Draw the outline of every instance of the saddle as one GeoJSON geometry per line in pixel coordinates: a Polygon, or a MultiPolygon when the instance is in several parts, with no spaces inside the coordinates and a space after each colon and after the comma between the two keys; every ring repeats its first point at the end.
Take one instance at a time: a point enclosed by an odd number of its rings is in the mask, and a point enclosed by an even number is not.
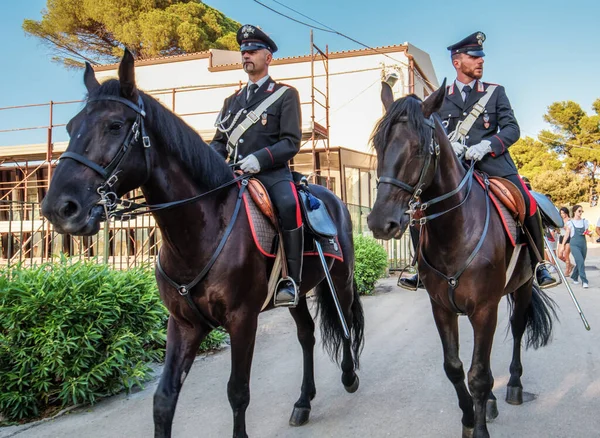
{"type": "Polygon", "coordinates": [[[512,182],[504,178],[498,177],[489,177],[490,187],[491,191],[509,211],[512,215],[514,219],[523,225],[526,215],[526,205],[521,192],[512,182]]]}

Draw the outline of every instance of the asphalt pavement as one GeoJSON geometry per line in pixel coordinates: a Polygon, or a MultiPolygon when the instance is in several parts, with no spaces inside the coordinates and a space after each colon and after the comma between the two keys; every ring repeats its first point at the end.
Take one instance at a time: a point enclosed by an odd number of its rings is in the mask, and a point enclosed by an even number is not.
{"type": "MultiPolygon", "coordinates": [[[[460,412],[455,393],[442,368],[442,348],[432,317],[428,296],[424,291],[410,292],[397,287],[395,276],[379,281],[375,295],[363,298],[366,320],[366,345],[361,359],[360,388],[355,394],[347,394],[340,381],[341,372],[322,350],[318,340],[316,348],[315,371],[317,389],[309,424],[298,428],[289,427],[288,419],[300,390],[302,359],[293,321],[286,309],[279,309],[261,314],[252,372],[250,405],[247,412],[247,426],[250,437],[283,437],[287,438],[328,437],[442,437],[456,438],[461,436],[460,412]]],[[[507,333],[508,321],[506,301],[501,302],[492,359],[500,416],[488,425],[491,437],[566,438],[600,437],[600,274],[600,248],[591,245],[587,261],[590,289],[582,289],[581,284],[572,286],[593,330],[586,332],[564,284],[547,291],[558,302],[560,322],[555,325],[553,342],[544,349],[523,351],[523,390],[536,394],[538,399],[520,406],[506,405],[504,398],[512,349],[512,338],[507,333]]],[[[0,438],[98,437],[149,437],[153,435],[152,398],[157,382],[147,383],[145,389],[129,395],[123,394],[102,401],[96,405],[76,409],[55,419],[27,425],[0,428],[0,438]]],[[[186,381],[179,400],[173,430],[173,437],[229,437],[232,433],[232,416],[226,393],[226,387],[230,369],[230,355],[227,347],[220,351],[197,359],[186,381]]],[[[460,317],[461,355],[467,370],[472,349],[472,331],[467,318],[460,317]]]]}

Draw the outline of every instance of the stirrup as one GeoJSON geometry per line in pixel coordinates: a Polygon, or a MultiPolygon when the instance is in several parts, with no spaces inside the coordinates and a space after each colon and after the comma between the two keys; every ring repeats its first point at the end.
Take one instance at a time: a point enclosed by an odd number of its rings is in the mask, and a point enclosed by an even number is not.
{"type": "Polygon", "coordinates": [[[297,306],[299,301],[299,294],[298,287],[295,282],[292,278],[288,276],[289,277],[284,277],[280,279],[277,283],[275,288],[275,292],[273,298],[274,307],[286,307],[291,308],[297,306]],[[277,297],[280,284],[285,281],[289,281],[293,284],[294,290],[294,299],[291,301],[277,302],[277,297]]]}
{"type": "Polygon", "coordinates": [[[414,288],[404,284],[400,281],[403,279],[403,274],[413,267],[411,266],[406,265],[402,270],[400,274],[396,285],[406,290],[413,291],[417,291],[420,279],[420,277],[418,273],[418,270],[416,270],[417,279],[417,283],[415,287],[414,288]]]}
{"type": "Polygon", "coordinates": [[[550,273],[551,273],[551,267],[555,271],[561,268],[554,265],[548,261],[544,260],[543,262],[537,264],[536,269],[534,275],[534,280],[537,285],[537,271],[541,268],[545,267],[547,271],[552,277],[555,281],[554,283],[544,286],[538,285],[539,289],[549,289],[557,286],[562,284],[562,277],[558,274],[558,279],[554,278],[550,273]]]}

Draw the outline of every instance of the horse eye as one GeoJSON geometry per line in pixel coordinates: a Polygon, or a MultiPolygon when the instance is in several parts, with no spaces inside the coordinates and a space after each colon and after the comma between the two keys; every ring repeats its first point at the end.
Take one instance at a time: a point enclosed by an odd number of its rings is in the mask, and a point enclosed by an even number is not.
{"type": "Polygon", "coordinates": [[[112,124],[111,122],[110,128],[109,128],[111,132],[117,133],[122,128],[123,124],[120,122],[113,122],[112,124]]]}

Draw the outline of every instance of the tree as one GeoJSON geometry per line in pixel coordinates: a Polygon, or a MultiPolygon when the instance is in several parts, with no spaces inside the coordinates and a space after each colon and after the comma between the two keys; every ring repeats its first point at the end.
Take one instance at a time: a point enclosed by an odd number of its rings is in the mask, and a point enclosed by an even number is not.
{"type": "Polygon", "coordinates": [[[538,192],[551,195],[553,201],[556,205],[567,204],[572,205],[582,201],[587,201],[590,187],[589,179],[580,176],[571,171],[564,169],[558,170],[547,170],[540,173],[533,177],[530,181],[533,189],[538,192]]]}
{"type": "Polygon", "coordinates": [[[543,130],[538,137],[542,142],[552,148],[555,152],[564,157],[565,168],[577,172],[589,179],[591,187],[596,185],[595,176],[600,170],[600,99],[597,99],[592,106],[596,115],[587,115],[580,105],[571,101],[556,102],[548,107],[548,112],[544,116],[544,120],[552,125],[553,131],[543,130]]]}
{"type": "Polygon", "coordinates": [[[562,164],[559,160],[557,153],[546,145],[530,137],[526,137],[520,139],[510,147],[510,153],[521,175],[528,177],[530,179],[543,172],[549,170],[557,170],[562,168],[562,164]]]}
{"type": "Polygon", "coordinates": [[[199,0],[47,0],[47,10],[43,10],[42,21],[27,19],[23,21],[23,29],[27,34],[39,38],[54,51],[54,60],[68,67],[83,65],[83,60],[93,64],[117,62],[122,55],[123,46],[127,47],[137,59],[196,52],[211,48],[237,50],[236,32],[240,24],[199,0]]]}

